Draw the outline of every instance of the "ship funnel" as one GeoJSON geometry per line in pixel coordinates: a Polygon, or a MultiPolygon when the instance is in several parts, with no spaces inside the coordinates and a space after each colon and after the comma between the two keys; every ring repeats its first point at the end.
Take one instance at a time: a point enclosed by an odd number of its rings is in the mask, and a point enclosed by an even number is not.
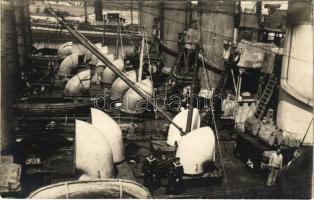
{"type": "Polygon", "coordinates": [[[114,177],[113,160],[112,152],[110,147],[106,139],[100,131],[90,124],[84,121],[76,120],[75,123],[75,162],[76,168],[82,171],[84,175],[94,179],[97,178],[106,179],[114,177]]]}
{"type": "Polygon", "coordinates": [[[110,116],[103,112],[97,109],[91,107],[91,111],[92,125],[100,131],[106,139],[110,145],[113,156],[113,161],[114,163],[118,163],[124,160],[124,156],[123,137],[122,132],[119,126],[110,116]]]}
{"type": "MultiPolygon", "coordinates": [[[[117,78],[113,83],[110,92],[110,99],[113,100],[117,100],[121,99],[122,101],[123,96],[127,91],[127,90],[131,87],[127,85],[121,78],[117,78]]],[[[134,85],[137,81],[137,75],[135,70],[132,70],[127,72],[124,74],[128,77],[127,78],[134,82],[134,85]]]]}
{"type": "Polygon", "coordinates": [[[82,94],[82,93],[86,91],[90,88],[91,70],[86,70],[77,74],[70,79],[67,83],[64,90],[64,95],[67,96],[78,96],[82,94]]]}
{"type": "MultiPolygon", "coordinates": [[[[123,98],[122,107],[121,111],[131,114],[136,114],[143,113],[146,109],[148,105],[148,103],[137,93],[131,88],[125,93],[125,94],[123,98]]],[[[153,90],[153,86],[150,80],[151,79],[145,79],[141,81],[136,83],[135,86],[136,87],[138,88],[144,93],[146,98],[150,98],[152,96],[153,90]]]]}
{"type": "Polygon", "coordinates": [[[58,74],[58,75],[63,76],[72,76],[73,70],[73,69],[77,68],[77,67],[82,60],[83,63],[84,59],[84,54],[74,53],[72,54],[67,56],[61,63],[59,67],[58,74]]]}
{"type": "Polygon", "coordinates": [[[183,166],[185,174],[193,175],[205,173],[210,164],[215,161],[215,137],[213,132],[211,128],[207,127],[203,127],[194,130],[186,135],[182,137],[181,142],[180,142],[175,156],[180,158],[180,161],[183,166]]]}
{"type": "MultiPolygon", "coordinates": [[[[168,133],[167,142],[168,145],[173,146],[174,146],[176,141],[178,143],[181,141],[182,137],[180,131],[172,124],[170,124],[168,133]]],[[[186,109],[177,114],[174,118],[173,121],[175,123],[179,126],[185,131],[186,131],[187,118],[188,114],[188,109],[186,109]]],[[[192,125],[191,131],[200,127],[200,117],[199,110],[195,108],[193,108],[192,125]]]]}

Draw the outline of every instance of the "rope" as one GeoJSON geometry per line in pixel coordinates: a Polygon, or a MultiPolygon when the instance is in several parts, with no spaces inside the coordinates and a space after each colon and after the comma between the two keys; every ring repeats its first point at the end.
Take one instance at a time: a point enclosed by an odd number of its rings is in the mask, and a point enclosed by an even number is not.
{"type": "Polygon", "coordinates": [[[312,118],[309,125],[303,138],[298,148],[300,148],[302,145],[306,137],[311,125],[313,121],[313,118],[312,118]]]}
{"type": "MultiPolygon", "coordinates": [[[[229,188],[228,183],[227,176],[224,165],[223,160],[221,148],[220,144],[219,139],[217,128],[214,114],[213,109],[213,103],[212,98],[210,98],[210,102],[211,106],[210,104],[211,110],[210,108],[212,116],[214,125],[215,133],[218,145],[219,152],[221,160],[221,164],[223,169],[224,177],[227,189],[228,193],[229,192],[229,188]]],[[[208,91],[210,86],[209,83],[209,78],[207,77],[208,75],[209,74],[205,73],[205,79],[208,86],[208,91]]],[[[204,57],[202,57],[202,62],[203,60],[202,65],[203,69],[205,70],[204,57]]]]}
{"type": "Polygon", "coordinates": [[[119,19],[119,33],[121,45],[121,49],[123,58],[125,57],[124,54],[123,43],[121,31],[121,24],[119,19]]]}
{"type": "Polygon", "coordinates": [[[123,195],[123,190],[122,186],[121,181],[122,180],[118,179],[119,184],[120,198],[121,200],[123,195]]]}
{"type": "Polygon", "coordinates": [[[69,192],[68,187],[68,183],[66,181],[65,185],[65,189],[66,191],[65,196],[66,194],[66,199],[69,199],[69,192]]]}

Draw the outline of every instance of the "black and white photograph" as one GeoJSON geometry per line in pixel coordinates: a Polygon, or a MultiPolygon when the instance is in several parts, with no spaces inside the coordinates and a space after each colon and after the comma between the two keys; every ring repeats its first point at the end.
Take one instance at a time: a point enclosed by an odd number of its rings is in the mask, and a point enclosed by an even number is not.
{"type": "Polygon", "coordinates": [[[311,199],[313,191],[313,159],[314,53],[313,0],[0,0],[1,6],[1,71],[0,76],[1,93],[0,198],[9,199],[273,199],[311,199]]]}

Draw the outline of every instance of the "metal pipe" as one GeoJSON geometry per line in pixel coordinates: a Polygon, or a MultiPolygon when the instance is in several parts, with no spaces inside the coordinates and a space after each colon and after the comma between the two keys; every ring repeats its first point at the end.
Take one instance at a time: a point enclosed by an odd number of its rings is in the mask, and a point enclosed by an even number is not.
{"type": "Polygon", "coordinates": [[[199,67],[198,62],[198,58],[200,47],[198,43],[196,44],[195,55],[195,60],[193,66],[193,77],[192,82],[191,93],[189,101],[189,106],[187,122],[186,128],[186,132],[189,133],[191,130],[192,121],[193,113],[193,96],[196,92],[196,84],[198,76],[199,67]]]}
{"type": "Polygon", "coordinates": [[[28,53],[28,56],[30,56],[32,51],[32,36],[31,23],[30,12],[29,8],[30,0],[25,0],[25,8],[24,6],[25,12],[24,11],[25,17],[25,31],[26,41],[25,41],[27,53],[28,53]]]}
{"type": "MultiPolygon", "coordinates": [[[[51,8],[49,8],[49,13],[56,18],[61,25],[65,28],[76,38],[89,50],[102,62],[108,67],[118,76],[136,92],[143,98],[146,99],[147,94],[144,94],[141,89],[135,87],[134,82],[133,82],[127,78],[127,76],[118,69],[105,57],[101,54],[95,45],[91,43],[88,39],[76,30],[70,25],[69,25],[65,19],[57,15],[57,13],[51,8]]],[[[177,128],[180,132],[185,134],[185,133],[180,126],[173,122],[171,117],[165,112],[160,108],[157,105],[156,107],[154,103],[149,97],[147,100],[149,104],[150,104],[155,107],[157,111],[161,113],[165,118],[177,128]]]]}
{"type": "Polygon", "coordinates": [[[145,29],[143,32],[141,44],[140,60],[139,63],[138,79],[138,81],[141,81],[142,80],[143,64],[144,51],[145,35],[145,29]]]}
{"type": "Polygon", "coordinates": [[[133,0],[131,0],[131,10],[130,8],[131,16],[131,23],[133,26],[133,0]]]}
{"type": "Polygon", "coordinates": [[[88,22],[87,11],[87,0],[84,0],[84,11],[85,21],[83,22],[87,23],[88,22]]]}

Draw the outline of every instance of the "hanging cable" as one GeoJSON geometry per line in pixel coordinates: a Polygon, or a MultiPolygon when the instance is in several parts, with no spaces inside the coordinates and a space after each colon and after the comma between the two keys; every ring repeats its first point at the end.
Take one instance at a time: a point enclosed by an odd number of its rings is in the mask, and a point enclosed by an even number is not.
{"type": "MultiPolygon", "coordinates": [[[[210,102],[210,107],[211,113],[213,120],[215,134],[218,145],[219,152],[221,161],[221,163],[224,175],[225,182],[226,184],[227,192],[230,192],[229,189],[228,181],[223,160],[221,147],[220,142],[219,136],[218,134],[217,127],[215,119],[215,116],[213,110],[213,102],[212,100],[213,96],[209,98],[210,102]]],[[[205,80],[208,87],[208,89],[209,90],[213,88],[209,88],[210,87],[208,74],[206,72],[205,75],[205,80]]],[[[204,62],[204,58],[202,54],[202,66],[204,70],[206,70],[204,62]]],[[[203,54],[203,51],[200,52],[203,54]]]]}

